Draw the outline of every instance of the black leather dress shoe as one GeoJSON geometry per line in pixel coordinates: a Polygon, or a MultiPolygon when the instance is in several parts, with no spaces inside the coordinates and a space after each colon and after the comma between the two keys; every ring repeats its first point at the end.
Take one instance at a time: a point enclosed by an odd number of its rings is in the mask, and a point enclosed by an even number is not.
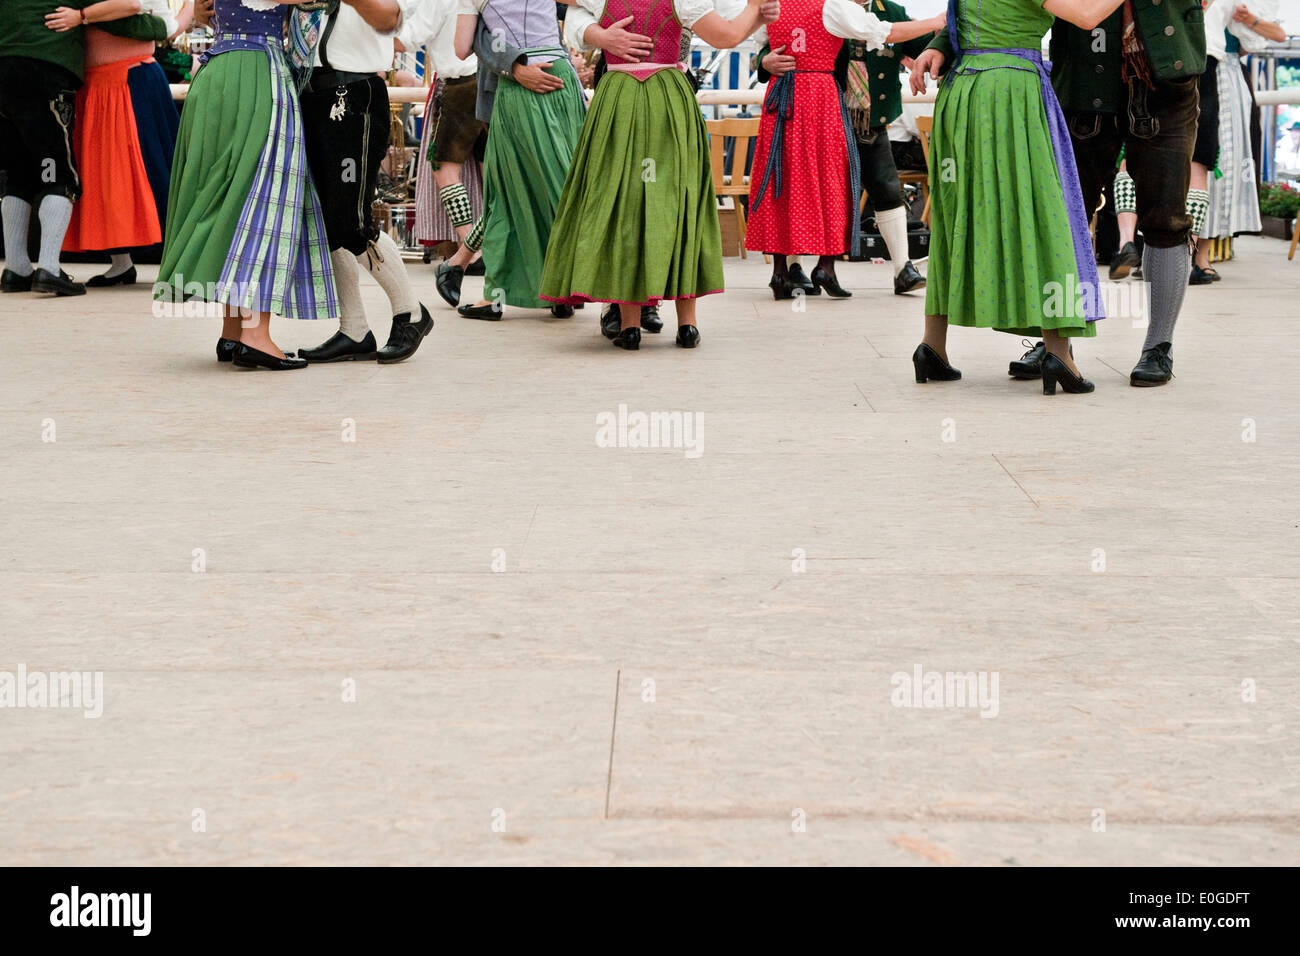
{"type": "Polygon", "coordinates": [[[679,326],[675,342],[678,347],[687,348],[696,348],[700,340],[700,335],[697,327],[692,325],[679,326]]]}
{"type": "Polygon", "coordinates": [[[621,329],[621,311],[619,303],[611,303],[600,319],[601,332],[607,338],[612,340],[618,335],[621,329]]]}
{"type": "Polygon", "coordinates": [[[460,306],[457,313],[463,317],[493,321],[499,321],[502,316],[502,311],[496,303],[492,303],[483,306],[473,305],[460,306]]]}
{"type": "Polygon", "coordinates": [[[394,316],[389,338],[385,346],[379,350],[377,360],[379,364],[392,364],[405,360],[415,353],[424,338],[434,326],[434,321],[424,305],[420,303],[421,319],[417,322],[411,322],[411,313],[402,313],[394,316]]]}
{"type": "Polygon", "coordinates": [[[574,314],[574,309],[572,305],[555,303],[551,305],[550,310],[552,315],[557,318],[571,318],[574,314]]]}
{"type": "Polygon", "coordinates": [[[1127,277],[1141,264],[1141,257],[1134,242],[1127,242],[1112,259],[1109,265],[1109,278],[1114,281],[1118,281],[1127,277]]]}
{"type": "Polygon", "coordinates": [[[485,261],[480,257],[469,264],[464,270],[465,275],[479,277],[485,276],[486,272],[485,261]]]}
{"type": "Polygon", "coordinates": [[[923,384],[930,379],[938,381],[953,381],[961,379],[961,372],[951,366],[934,350],[926,344],[922,342],[913,354],[912,359],[914,366],[916,382],[923,384]]]}
{"type": "Polygon", "coordinates": [[[640,345],[641,335],[641,330],[635,326],[620,331],[612,340],[612,344],[619,348],[627,350],[638,350],[640,345]]]}
{"type": "Polygon", "coordinates": [[[92,277],[84,284],[88,287],[109,287],[117,285],[133,285],[137,280],[136,268],[132,266],[125,271],[115,276],[110,276],[106,273],[92,277]]]}
{"type": "Polygon", "coordinates": [[[901,295],[924,288],[926,284],[926,279],[915,267],[909,259],[904,264],[898,275],[894,278],[894,294],[901,295]]]}
{"type": "Polygon", "coordinates": [[[810,295],[820,295],[820,290],[808,277],[803,271],[799,263],[794,263],[788,266],[787,277],[792,284],[804,290],[805,294],[810,295]]]}
{"type": "Polygon", "coordinates": [[[456,307],[459,303],[461,287],[465,272],[463,268],[442,262],[435,268],[435,281],[437,292],[444,301],[452,307],[456,307]]]}
{"type": "Polygon", "coordinates": [[[810,277],[814,284],[826,291],[829,296],[836,298],[848,298],[853,294],[842,288],[834,275],[820,267],[815,267],[810,277]]]}
{"type": "Polygon", "coordinates": [[[1143,352],[1139,361],[1130,374],[1130,385],[1137,387],[1155,387],[1167,384],[1173,376],[1172,370],[1171,343],[1165,342],[1143,352]]]}
{"type": "MultiPolygon", "coordinates": [[[[1021,380],[1029,380],[1041,378],[1042,374],[1042,362],[1046,351],[1044,342],[1040,341],[1030,346],[1019,360],[1014,360],[1009,363],[1008,375],[1021,380]]],[[[1028,339],[1022,343],[1028,345],[1028,339]]]]}
{"type": "Polygon", "coordinates": [[[250,347],[240,342],[235,352],[232,361],[234,367],[249,369],[264,368],[278,371],[305,368],[308,364],[307,360],[288,356],[281,358],[250,347]]]}
{"type": "Polygon", "coordinates": [[[660,316],[658,306],[654,305],[641,306],[640,325],[644,331],[657,334],[662,331],[663,326],[663,322],[660,316]]]}
{"type": "Polygon", "coordinates": [[[6,268],[0,276],[0,293],[28,292],[32,290],[33,274],[22,276],[11,270],[6,268]]]}
{"type": "Polygon", "coordinates": [[[69,274],[61,270],[57,276],[47,270],[37,268],[32,277],[32,291],[40,293],[51,293],[58,296],[77,296],[85,294],[86,290],[84,285],[74,280],[69,274]]]}
{"type": "Polygon", "coordinates": [[[343,361],[368,361],[377,359],[377,344],[372,331],[368,331],[360,342],[355,341],[340,330],[318,347],[299,350],[301,358],[313,364],[320,364],[343,361]]]}
{"type": "Polygon", "coordinates": [[[1055,395],[1058,382],[1066,393],[1091,393],[1095,388],[1095,384],[1072,372],[1066,364],[1054,355],[1049,353],[1044,356],[1042,367],[1044,395],[1055,395]]]}

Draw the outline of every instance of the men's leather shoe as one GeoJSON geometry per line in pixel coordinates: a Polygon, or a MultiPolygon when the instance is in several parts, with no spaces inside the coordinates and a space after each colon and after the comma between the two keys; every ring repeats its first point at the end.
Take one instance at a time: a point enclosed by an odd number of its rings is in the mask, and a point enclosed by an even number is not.
{"type": "Polygon", "coordinates": [[[461,286],[466,271],[460,266],[452,266],[444,262],[438,265],[435,270],[435,282],[438,293],[443,300],[452,307],[458,306],[460,298],[461,286]]]}
{"type": "Polygon", "coordinates": [[[1137,268],[1141,266],[1141,257],[1134,242],[1127,242],[1112,259],[1109,266],[1109,278],[1116,281],[1126,278],[1137,268]]]}
{"type": "Polygon", "coordinates": [[[485,260],[480,257],[469,264],[464,270],[465,275],[479,277],[485,276],[486,272],[485,260]]]}
{"type": "Polygon", "coordinates": [[[1173,376],[1172,369],[1172,359],[1169,354],[1172,346],[1170,342],[1163,342],[1152,348],[1144,350],[1139,361],[1130,374],[1130,385],[1137,387],[1155,387],[1167,384],[1173,376]]]}
{"type": "Polygon", "coordinates": [[[300,350],[300,357],[313,364],[320,364],[343,361],[368,361],[377,359],[377,345],[372,331],[368,331],[363,339],[359,342],[354,341],[340,330],[319,347],[300,350]]]}
{"type": "Polygon", "coordinates": [[[659,314],[659,308],[655,305],[647,305],[641,307],[640,323],[641,328],[646,331],[652,333],[658,333],[662,331],[663,326],[663,322],[659,314]]]}
{"type": "Polygon", "coordinates": [[[926,278],[917,270],[912,262],[908,260],[904,264],[898,275],[894,278],[894,294],[900,295],[926,287],[926,278]]]}
{"type": "Polygon", "coordinates": [[[84,295],[86,290],[84,285],[74,280],[69,274],[61,270],[57,276],[47,270],[37,268],[32,277],[32,291],[40,293],[51,293],[58,296],[75,296],[84,295]]]}
{"type": "Polygon", "coordinates": [[[117,275],[111,276],[106,273],[92,277],[84,284],[88,287],[109,287],[117,285],[133,285],[137,280],[137,274],[134,264],[125,271],[117,275]]]}
{"type": "MultiPolygon", "coordinates": [[[[1046,351],[1044,342],[1040,341],[1031,346],[1020,359],[1009,362],[1009,375],[1017,379],[1028,380],[1042,378],[1042,365],[1046,351]]],[[[1028,339],[1022,343],[1028,345],[1028,339]]]]}
{"type": "Polygon", "coordinates": [[[789,265],[787,272],[787,278],[791,284],[803,289],[806,295],[820,295],[820,289],[803,271],[799,263],[794,263],[789,265]]]}
{"type": "Polygon", "coordinates": [[[394,316],[389,338],[385,346],[378,352],[378,364],[393,364],[404,360],[414,354],[424,338],[434,326],[434,321],[424,305],[420,304],[421,318],[418,322],[412,323],[410,313],[402,313],[394,316]]]}
{"type": "Polygon", "coordinates": [[[483,306],[473,305],[459,306],[458,312],[462,317],[494,321],[499,321],[502,316],[502,311],[498,305],[493,303],[483,306]]]}
{"type": "Polygon", "coordinates": [[[33,282],[33,274],[22,276],[11,270],[6,268],[0,276],[0,293],[26,292],[31,291],[33,282]]]}

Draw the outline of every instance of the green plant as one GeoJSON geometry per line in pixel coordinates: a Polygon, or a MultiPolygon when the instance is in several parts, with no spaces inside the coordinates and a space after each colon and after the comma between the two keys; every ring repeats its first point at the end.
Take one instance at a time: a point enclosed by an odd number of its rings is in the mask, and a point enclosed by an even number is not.
{"type": "Polygon", "coordinates": [[[1300,190],[1286,183],[1263,183],[1260,187],[1260,214],[1290,220],[1300,212],[1300,190]]]}

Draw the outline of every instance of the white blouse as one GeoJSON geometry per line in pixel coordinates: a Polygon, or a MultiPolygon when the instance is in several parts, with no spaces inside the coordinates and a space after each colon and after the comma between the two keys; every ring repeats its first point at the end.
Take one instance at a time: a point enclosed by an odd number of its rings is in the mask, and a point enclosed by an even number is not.
{"type": "MultiPolygon", "coordinates": [[[[1250,29],[1248,24],[1236,22],[1232,19],[1238,0],[1215,0],[1205,13],[1205,29],[1208,54],[1221,60],[1225,54],[1225,39],[1223,33],[1225,28],[1238,38],[1243,53],[1257,52],[1267,47],[1269,40],[1250,29]]],[[[1277,0],[1247,0],[1247,7],[1263,21],[1278,22],[1277,0]]]]}
{"type": "MultiPolygon", "coordinates": [[[[880,20],[852,0],[825,0],[822,13],[823,27],[837,38],[862,40],[870,50],[880,49],[887,45],[892,23],[880,20]]],[[[752,38],[761,45],[767,42],[767,25],[762,25],[752,38]]]]}
{"type": "Polygon", "coordinates": [[[406,12],[399,38],[405,48],[413,52],[422,46],[426,47],[432,71],[441,77],[454,78],[476,73],[478,59],[473,55],[463,60],[456,57],[454,51],[457,0],[409,0],[405,5],[406,12]]]}

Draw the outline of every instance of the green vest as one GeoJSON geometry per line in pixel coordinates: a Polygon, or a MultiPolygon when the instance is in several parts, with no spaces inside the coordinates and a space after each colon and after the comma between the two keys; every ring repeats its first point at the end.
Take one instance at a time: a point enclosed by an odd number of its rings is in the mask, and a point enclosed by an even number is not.
{"type": "MultiPolygon", "coordinates": [[[[1053,26],[1050,43],[1053,84],[1065,112],[1118,112],[1123,84],[1121,77],[1121,38],[1123,22],[1122,6],[1093,31],[1086,31],[1059,18],[1053,26]]],[[[1157,81],[1166,81],[1198,76],[1204,72],[1206,60],[1204,13],[1199,0],[1133,0],[1135,21],[1157,81]]]]}
{"type": "MultiPolygon", "coordinates": [[[[855,40],[845,40],[849,59],[864,62],[867,68],[872,106],[870,124],[872,128],[887,126],[902,114],[902,101],[901,62],[903,58],[917,58],[931,40],[931,34],[902,43],[885,46],[878,50],[868,50],[865,43],[855,40]]],[[[907,22],[911,20],[903,6],[890,0],[866,0],[861,6],[880,20],[890,22],[907,22]]]]}

